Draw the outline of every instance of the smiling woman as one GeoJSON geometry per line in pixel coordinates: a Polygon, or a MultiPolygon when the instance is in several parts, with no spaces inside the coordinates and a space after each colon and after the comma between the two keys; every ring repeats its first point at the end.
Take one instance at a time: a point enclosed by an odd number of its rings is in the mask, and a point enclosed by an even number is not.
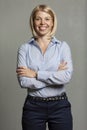
{"type": "Polygon", "coordinates": [[[57,25],[57,21],[55,13],[51,8],[50,10],[50,7],[45,5],[42,5],[35,7],[33,11],[32,12],[30,19],[30,24],[32,32],[32,35],[33,33],[34,37],[37,37],[37,33],[35,27],[35,23],[37,23],[43,25],[45,21],[45,23],[47,23],[50,27],[51,31],[50,29],[50,36],[53,36],[55,33],[57,25]],[[49,24],[49,22],[51,24],[50,26],[49,24]],[[36,21],[38,22],[35,22],[36,21]]]}
{"type": "Polygon", "coordinates": [[[22,126],[23,130],[46,130],[46,122],[48,122],[48,126],[49,130],[72,130],[72,122],[71,105],[67,97],[65,86],[68,82],[69,83],[72,76],[73,67],[72,62],[71,53],[69,45],[65,42],[62,42],[56,39],[54,36],[56,29],[57,22],[55,13],[54,12],[51,8],[45,5],[40,5],[36,7],[35,7],[31,14],[30,19],[30,24],[33,36],[29,41],[21,46],[18,51],[17,68],[16,73],[17,71],[18,79],[19,83],[22,88],[27,88],[28,90],[28,94],[24,104],[23,110],[22,121],[22,126]]]}
{"type": "Polygon", "coordinates": [[[53,25],[53,21],[50,15],[44,12],[40,11],[39,10],[36,14],[36,17],[34,19],[34,25],[35,33],[36,31],[37,35],[42,36],[49,35],[51,32],[53,25]]]}

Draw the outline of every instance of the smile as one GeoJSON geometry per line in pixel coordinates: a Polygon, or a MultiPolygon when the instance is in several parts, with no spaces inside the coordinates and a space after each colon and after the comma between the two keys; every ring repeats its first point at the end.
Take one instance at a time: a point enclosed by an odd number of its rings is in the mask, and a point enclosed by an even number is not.
{"type": "Polygon", "coordinates": [[[47,27],[43,26],[39,27],[39,29],[43,31],[47,29],[47,27]]]}

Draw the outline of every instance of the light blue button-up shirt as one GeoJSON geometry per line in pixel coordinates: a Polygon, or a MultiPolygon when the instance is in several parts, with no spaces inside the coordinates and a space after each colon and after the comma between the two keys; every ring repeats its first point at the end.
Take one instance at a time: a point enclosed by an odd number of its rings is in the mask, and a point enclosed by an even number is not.
{"type": "Polygon", "coordinates": [[[36,71],[37,71],[37,78],[19,77],[18,78],[19,83],[22,88],[27,88],[28,90],[28,94],[34,96],[46,97],[60,95],[61,93],[66,91],[65,88],[65,84],[69,83],[70,80],[72,75],[73,67],[72,62],[71,51],[69,45],[65,42],[64,41],[62,42],[58,40],[54,37],[53,37],[45,53],[43,54],[40,48],[34,39],[35,38],[32,38],[26,43],[20,46],[19,50],[18,48],[17,66],[17,67],[21,66],[25,66],[36,71]],[[62,61],[68,62],[67,63],[67,67],[69,67],[65,70],[59,70],[58,72],[58,67],[62,61]]]}

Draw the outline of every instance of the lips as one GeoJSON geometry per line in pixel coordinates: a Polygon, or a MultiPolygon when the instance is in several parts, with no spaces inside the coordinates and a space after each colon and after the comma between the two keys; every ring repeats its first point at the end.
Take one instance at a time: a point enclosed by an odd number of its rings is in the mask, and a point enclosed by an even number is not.
{"type": "Polygon", "coordinates": [[[38,28],[42,31],[46,30],[48,28],[45,26],[41,26],[38,28]]]}

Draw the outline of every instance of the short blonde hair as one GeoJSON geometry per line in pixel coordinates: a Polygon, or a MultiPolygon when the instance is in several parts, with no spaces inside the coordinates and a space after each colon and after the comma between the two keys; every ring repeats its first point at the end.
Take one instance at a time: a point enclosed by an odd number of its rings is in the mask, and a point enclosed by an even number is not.
{"type": "Polygon", "coordinates": [[[33,37],[35,38],[39,37],[38,36],[34,28],[34,19],[36,15],[36,14],[38,11],[42,11],[47,13],[52,17],[53,21],[53,27],[51,33],[50,31],[50,36],[48,37],[52,37],[55,33],[57,26],[57,20],[56,16],[54,12],[49,6],[45,5],[39,5],[35,7],[32,12],[30,18],[30,25],[33,37]]]}

